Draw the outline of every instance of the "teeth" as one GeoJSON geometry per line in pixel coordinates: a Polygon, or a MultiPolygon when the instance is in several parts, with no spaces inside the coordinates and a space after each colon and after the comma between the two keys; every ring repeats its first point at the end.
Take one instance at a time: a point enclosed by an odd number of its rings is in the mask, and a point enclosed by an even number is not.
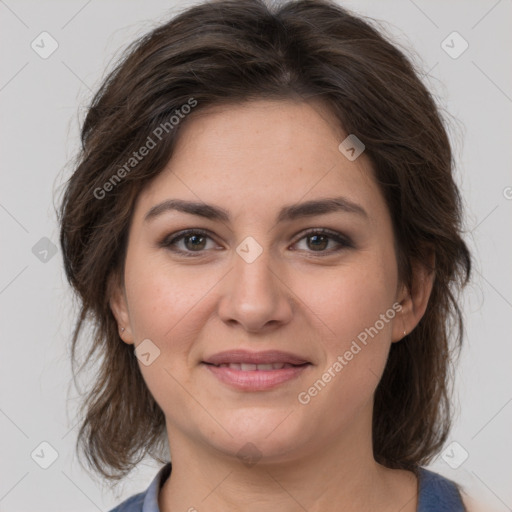
{"type": "Polygon", "coordinates": [[[273,363],[263,364],[241,363],[231,363],[227,364],[225,363],[218,366],[221,367],[228,367],[232,369],[244,371],[254,371],[258,370],[263,371],[276,370],[286,368],[294,366],[287,363],[273,363]]]}
{"type": "MultiPolygon", "coordinates": [[[[258,370],[272,370],[274,369],[274,365],[272,364],[260,364],[256,365],[253,366],[256,366],[258,370]]],[[[243,365],[242,368],[243,370],[243,365]]]]}

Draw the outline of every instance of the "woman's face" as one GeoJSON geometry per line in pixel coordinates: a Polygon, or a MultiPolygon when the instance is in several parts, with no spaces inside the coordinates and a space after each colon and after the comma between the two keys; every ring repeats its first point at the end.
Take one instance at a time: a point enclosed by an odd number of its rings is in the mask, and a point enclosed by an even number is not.
{"type": "Polygon", "coordinates": [[[385,366],[390,344],[403,336],[404,325],[399,303],[405,296],[399,286],[391,220],[386,204],[373,178],[370,164],[364,153],[351,162],[338,148],[345,137],[328,111],[319,104],[264,100],[194,113],[185,121],[170,164],[139,194],[130,228],[125,267],[125,289],[110,302],[120,326],[124,326],[123,341],[138,346],[139,367],[150,391],[165,414],[172,452],[174,438],[187,439],[197,446],[210,446],[226,454],[273,460],[290,460],[346,440],[353,448],[370,437],[373,395],[385,366]],[[164,207],[151,210],[169,200],[199,204],[206,216],[164,207]],[[187,236],[171,240],[185,230],[193,231],[187,236]],[[338,198],[337,207],[321,202],[338,198]]]}

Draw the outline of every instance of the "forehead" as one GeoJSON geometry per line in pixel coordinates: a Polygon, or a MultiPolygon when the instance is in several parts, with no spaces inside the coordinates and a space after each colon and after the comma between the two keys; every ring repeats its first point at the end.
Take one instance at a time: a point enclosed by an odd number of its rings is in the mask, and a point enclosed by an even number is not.
{"type": "Polygon", "coordinates": [[[369,213],[382,214],[383,199],[373,177],[373,170],[369,159],[363,154],[352,162],[340,152],[339,145],[347,136],[337,120],[321,102],[297,102],[289,100],[259,100],[240,104],[217,106],[194,112],[182,123],[173,155],[166,167],[139,195],[137,207],[140,215],[157,202],[176,197],[195,201],[214,202],[226,209],[248,210],[254,207],[269,211],[286,204],[323,197],[343,196],[362,205],[369,213]]]}

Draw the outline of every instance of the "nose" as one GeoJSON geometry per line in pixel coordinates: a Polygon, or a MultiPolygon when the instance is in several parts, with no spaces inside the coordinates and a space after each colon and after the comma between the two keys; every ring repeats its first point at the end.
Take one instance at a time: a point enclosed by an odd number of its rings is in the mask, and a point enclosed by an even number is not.
{"type": "Polygon", "coordinates": [[[233,268],[228,274],[223,282],[222,294],[218,309],[219,316],[226,324],[238,324],[248,332],[262,332],[277,328],[289,322],[292,318],[294,301],[293,294],[285,282],[285,278],[276,261],[271,258],[269,252],[266,248],[254,261],[248,262],[236,252],[234,256],[233,268]]]}

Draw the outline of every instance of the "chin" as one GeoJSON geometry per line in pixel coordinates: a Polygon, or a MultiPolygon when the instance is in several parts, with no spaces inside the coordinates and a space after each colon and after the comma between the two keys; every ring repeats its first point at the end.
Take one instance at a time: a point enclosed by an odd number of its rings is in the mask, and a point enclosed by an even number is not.
{"type": "Polygon", "coordinates": [[[204,441],[226,455],[239,458],[242,462],[249,466],[259,462],[277,462],[291,460],[296,453],[302,452],[304,445],[307,441],[304,428],[300,428],[296,421],[295,415],[290,413],[292,409],[264,410],[254,408],[250,410],[243,409],[223,420],[219,416],[217,418],[227,431],[217,429],[218,436],[210,436],[204,441]]]}

